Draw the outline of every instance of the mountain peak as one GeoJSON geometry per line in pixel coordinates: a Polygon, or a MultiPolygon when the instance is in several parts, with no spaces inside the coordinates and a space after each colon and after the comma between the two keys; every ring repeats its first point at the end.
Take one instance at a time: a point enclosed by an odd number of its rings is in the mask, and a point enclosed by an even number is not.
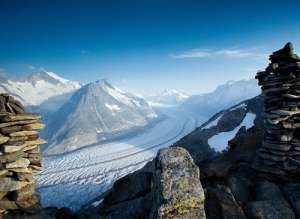
{"type": "Polygon", "coordinates": [[[42,70],[36,73],[31,74],[28,79],[30,80],[28,81],[34,82],[41,81],[41,80],[49,82],[53,84],[62,83],[60,84],[65,84],[69,82],[71,82],[70,81],[59,76],[53,72],[51,72],[44,70],[42,70]]]}
{"type": "Polygon", "coordinates": [[[57,96],[75,91],[82,86],[79,82],[67,80],[55,74],[55,73],[44,70],[41,70],[32,74],[27,78],[22,80],[18,79],[2,80],[0,85],[0,92],[7,93],[11,94],[19,100],[26,106],[30,105],[35,106],[40,104],[52,97],[57,96]]]}

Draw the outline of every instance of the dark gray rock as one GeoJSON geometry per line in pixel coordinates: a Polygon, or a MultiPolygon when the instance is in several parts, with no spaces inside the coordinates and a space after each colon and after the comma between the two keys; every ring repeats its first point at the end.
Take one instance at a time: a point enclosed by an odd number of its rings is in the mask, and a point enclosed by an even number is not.
{"type": "Polygon", "coordinates": [[[295,214],[297,215],[297,218],[300,218],[300,183],[288,183],[283,186],[283,191],[285,195],[285,196],[291,204],[294,210],[295,210],[295,214]]]}
{"type": "Polygon", "coordinates": [[[249,218],[258,219],[294,219],[296,218],[293,211],[292,210],[286,202],[282,202],[281,200],[277,200],[273,199],[275,200],[257,201],[248,204],[247,211],[247,215],[249,218]]]}
{"type": "Polygon", "coordinates": [[[114,185],[112,190],[111,191],[105,198],[103,202],[103,206],[108,206],[136,198],[136,197],[143,196],[151,191],[152,175],[152,173],[140,171],[133,173],[126,176],[117,181],[114,185]]]}
{"type": "Polygon", "coordinates": [[[236,219],[245,219],[246,217],[242,209],[237,203],[229,188],[223,185],[218,185],[214,186],[209,186],[207,189],[207,196],[208,200],[206,204],[206,206],[207,218],[211,218],[236,219]]]}

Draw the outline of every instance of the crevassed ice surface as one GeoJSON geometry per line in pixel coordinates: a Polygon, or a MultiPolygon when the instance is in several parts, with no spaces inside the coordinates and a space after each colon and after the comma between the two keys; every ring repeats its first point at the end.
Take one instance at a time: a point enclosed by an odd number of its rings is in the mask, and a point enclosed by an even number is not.
{"type": "Polygon", "coordinates": [[[98,197],[105,191],[111,187],[114,181],[121,177],[142,167],[149,161],[153,159],[160,148],[168,146],[180,139],[180,138],[194,130],[197,124],[197,120],[186,112],[168,108],[163,109],[167,111],[166,118],[148,129],[129,138],[104,144],[97,144],[90,146],[62,155],[45,157],[43,160],[44,170],[37,175],[39,186],[38,190],[41,196],[41,202],[44,207],[52,206],[61,207],[65,206],[77,211],[82,206],[98,197]]]}

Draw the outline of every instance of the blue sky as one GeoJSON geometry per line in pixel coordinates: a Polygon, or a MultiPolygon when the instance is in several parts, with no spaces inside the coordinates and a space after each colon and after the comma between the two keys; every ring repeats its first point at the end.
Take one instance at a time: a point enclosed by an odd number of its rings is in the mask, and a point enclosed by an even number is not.
{"type": "Polygon", "coordinates": [[[181,0],[125,0],[97,1],[85,0],[37,1],[0,0],[0,71],[15,77],[23,77],[42,68],[56,73],[65,78],[81,81],[85,83],[99,79],[104,78],[124,89],[143,94],[153,93],[165,88],[181,90],[191,94],[210,91],[218,85],[229,80],[247,79],[253,77],[258,69],[264,68],[268,61],[267,57],[270,52],[281,47],[288,41],[293,41],[297,52],[300,47],[300,15],[299,11],[300,1],[293,0],[289,1],[273,0],[232,1],[210,0],[203,1],[181,0]]]}

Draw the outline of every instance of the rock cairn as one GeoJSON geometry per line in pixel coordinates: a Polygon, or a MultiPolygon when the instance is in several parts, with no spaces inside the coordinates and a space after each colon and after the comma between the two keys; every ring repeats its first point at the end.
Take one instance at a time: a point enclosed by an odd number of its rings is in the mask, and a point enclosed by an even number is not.
{"type": "Polygon", "coordinates": [[[290,179],[296,179],[300,172],[300,57],[294,54],[292,43],[287,43],[283,48],[273,53],[269,58],[271,62],[265,70],[257,73],[256,77],[262,90],[262,94],[264,98],[264,103],[265,119],[264,123],[265,129],[264,139],[261,147],[258,152],[258,159],[255,165],[255,168],[260,171],[277,175],[281,178],[290,179]]]}
{"type": "Polygon", "coordinates": [[[38,130],[44,127],[41,121],[41,117],[36,114],[26,113],[21,103],[10,96],[5,94],[0,94],[0,216],[10,210],[25,210],[34,209],[39,206],[39,198],[35,192],[36,182],[33,177],[34,172],[41,170],[41,158],[38,145],[46,143],[45,141],[39,138],[38,130]]]}

